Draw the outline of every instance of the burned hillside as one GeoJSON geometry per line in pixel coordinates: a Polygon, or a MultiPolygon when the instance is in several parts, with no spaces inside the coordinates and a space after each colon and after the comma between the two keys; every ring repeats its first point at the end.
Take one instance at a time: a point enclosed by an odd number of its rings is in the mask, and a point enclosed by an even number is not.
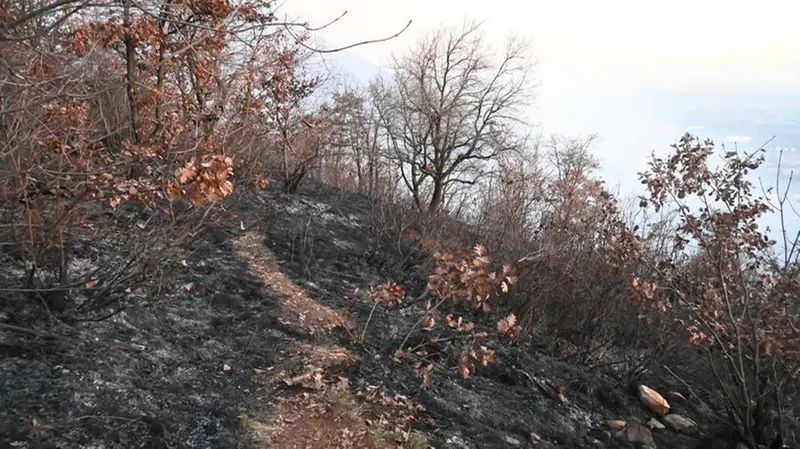
{"type": "MultiPolygon", "coordinates": [[[[544,341],[505,342],[493,327],[495,320],[454,305],[435,314],[438,321],[455,312],[491,334],[483,344],[495,352],[495,361],[464,378],[458,369],[461,346],[454,325],[414,331],[406,345],[419,348],[407,359],[398,360],[396,350],[426,309],[423,301],[413,301],[425,289],[424,257],[404,255],[393,242],[379,239],[370,223],[377,207],[365,198],[322,187],[310,189],[291,197],[272,191],[240,196],[227,211],[237,217],[205,231],[204,242],[191,249],[145,297],[134,288],[112,308],[113,316],[100,320],[76,318],[86,295],[80,288],[70,292],[67,310],[52,317],[22,292],[5,293],[3,305],[2,423],[4,446],[27,447],[424,447],[422,441],[434,447],[637,447],[613,435],[606,420],[623,420],[631,426],[644,425],[655,416],[644,407],[623,376],[614,376],[612,370],[592,369],[549,353],[544,341]],[[399,308],[385,303],[375,307],[353,291],[377,286],[394,279],[406,288],[399,308]],[[294,425],[299,420],[312,420],[319,429],[294,425]]],[[[687,435],[671,430],[652,430],[652,436],[659,448],[704,447],[713,428],[691,397],[682,402],[670,400],[674,410],[699,423],[697,434],[687,435]]],[[[74,276],[125,257],[124,247],[112,244],[119,232],[108,232],[108,242],[75,238],[74,276]]],[[[684,391],[684,386],[668,377],[644,374],[636,380],[662,391],[684,391]]],[[[25,267],[7,258],[3,265],[4,286],[18,286],[25,267]]],[[[109,219],[106,229],[122,225],[109,219]]]]}
{"type": "MultiPolygon", "coordinates": [[[[768,213],[783,220],[796,210],[785,184],[770,190],[760,182],[765,149],[731,150],[689,134],[648,159],[635,197],[620,197],[603,180],[593,137],[541,136],[529,115],[536,96],[535,59],[528,41],[512,37],[497,46],[478,21],[431,30],[392,60],[385,75],[354,85],[319,67],[320,56],[344,50],[314,46],[315,33],[328,26],[285,20],[272,0],[7,0],[0,6],[0,446],[39,448],[169,448],[186,447],[371,448],[632,447],[797,448],[800,358],[800,239],[784,224],[776,241],[760,224],[768,213]]],[[[410,28],[406,27],[354,46],[386,42],[410,28]]]]}

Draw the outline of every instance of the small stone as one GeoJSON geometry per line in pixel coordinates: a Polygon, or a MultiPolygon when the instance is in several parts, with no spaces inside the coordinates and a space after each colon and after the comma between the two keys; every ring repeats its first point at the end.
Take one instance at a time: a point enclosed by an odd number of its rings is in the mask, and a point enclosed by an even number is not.
{"type": "Polygon", "coordinates": [[[641,424],[630,424],[623,430],[616,434],[623,439],[628,441],[639,447],[649,449],[656,449],[656,445],[652,435],[651,431],[641,424]]]}
{"type": "Polygon", "coordinates": [[[445,447],[449,449],[471,449],[470,445],[459,435],[454,435],[446,439],[445,447]]]}
{"type": "Polygon", "coordinates": [[[666,428],[664,424],[657,419],[656,418],[652,418],[647,422],[647,426],[652,430],[663,430],[666,428]]]}
{"type": "Polygon", "coordinates": [[[675,413],[673,413],[668,415],[663,418],[664,424],[671,429],[677,432],[685,434],[690,435],[696,432],[697,426],[695,422],[687,418],[675,413]]]}
{"type": "Polygon", "coordinates": [[[507,443],[511,445],[517,447],[522,445],[521,441],[517,439],[510,436],[505,436],[504,438],[507,443]]]}
{"type": "Polygon", "coordinates": [[[626,427],[627,423],[625,421],[621,420],[607,420],[603,421],[603,426],[608,429],[615,430],[620,430],[626,427]]]}
{"type": "Polygon", "coordinates": [[[673,400],[686,401],[687,399],[682,393],[674,391],[669,391],[671,392],[667,392],[665,396],[670,399],[673,400]]]}

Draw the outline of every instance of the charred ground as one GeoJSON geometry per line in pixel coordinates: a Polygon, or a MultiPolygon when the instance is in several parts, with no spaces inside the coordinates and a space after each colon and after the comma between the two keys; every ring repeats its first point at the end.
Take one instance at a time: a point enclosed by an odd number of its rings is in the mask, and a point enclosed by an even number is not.
{"type": "MultiPolygon", "coordinates": [[[[269,191],[238,195],[228,207],[229,219],[203,231],[201,238],[146,288],[129,287],[126,297],[114,297],[124,309],[105,319],[100,315],[75,319],[74,306],[61,315],[50,316],[39,301],[20,290],[3,293],[0,322],[0,446],[37,448],[382,447],[493,448],[513,447],[572,448],[637,447],[635,443],[614,438],[602,425],[603,420],[619,419],[642,424],[650,418],[626,380],[556,358],[533,340],[508,345],[494,338],[486,343],[497,351],[497,362],[464,379],[457,371],[458,356],[445,341],[428,345],[424,362],[434,365],[432,386],[426,388],[413,362],[395,362],[394,353],[422,313],[422,303],[410,301],[399,309],[376,308],[352,298],[351,292],[392,280],[405,285],[407,301],[422,292],[425,282],[425,258],[401,254],[390,240],[377,236],[372,219],[375,205],[366,199],[315,185],[293,196],[269,191]],[[566,401],[558,400],[558,386],[564,386],[566,401]]],[[[75,235],[72,247],[75,276],[126,255],[124,234],[136,231],[137,219],[107,216],[105,240],[75,235]]],[[[691,437],[668,431],[653,431],[658,448],[736,447],[708,436],[713,432],[691,404],[675,404],[675,410],[701,423],[701,433],[691,437]]],[[[4,255],[0,277],[3,288],[24,290],[25,267],[4,255]]],[[[640,380],[664,390],[680,387],[668,378],[654,375],[640,380]]],[[[429,336],[416,330],[409,339],[412,345],[425,342],[429,336]]],[[[82,289],[71,292],[70,304],[80,304],[82,289]]],[[[495,320],[477,323],[490,329],[495,320]]]]}

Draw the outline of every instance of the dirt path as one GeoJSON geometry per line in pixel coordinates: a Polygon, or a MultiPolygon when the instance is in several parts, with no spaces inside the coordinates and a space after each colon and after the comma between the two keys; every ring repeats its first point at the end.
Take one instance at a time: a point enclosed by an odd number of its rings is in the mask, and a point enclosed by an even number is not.
{"type": "Polygon", "coordinates": [[[346,310],[329,307],[312,298],[304,288],[296,284],[282,273],[274,255],[263,245],[264,237],[252,231],[239,238],[234,245],[239,256],[248,263],[252,274],[264,282],[265,287],[278,294],[281,310],[278,319],[283,325],[300,327],[312,337],[311,342],[293,341],[285,357],[274,367],[254,373],[254,384],[264,379],[281,382],[288,388],[286,395],[277,399],[273,407],[261,409],[243,417],[244,425],[254,440],[268,447],[283,449],[298,448],[319,449],[342,448],[372,448],[389,447],[422,449],[428,447],[425,438],[410,431],[409,425],[417,408],[408,399],[398,396],[392,397],[374,387],[353,393],[343,372],[359,361],[359,356],[339,345],[322,342],[324,335],[337,328],[344,328],[353,333],[356,327],[346,310]]]}

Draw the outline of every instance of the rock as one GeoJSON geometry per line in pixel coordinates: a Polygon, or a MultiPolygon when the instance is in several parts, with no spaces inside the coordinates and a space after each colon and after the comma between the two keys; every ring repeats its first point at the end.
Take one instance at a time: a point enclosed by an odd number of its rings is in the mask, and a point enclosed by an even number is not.
{"type": "Polygon", "coordinates": [[[665,396],[671,400],[674,400],[685,401],[688,399],[682,393],[674,391],[670,391],[665,394],[665,396]]]}
{"type": "Polygon", "coordinates": [[[445,447],[449,449],[472,449],[466,440],[459,435],[453,435],[446,439],[445,443],[445,447]]]}
{"type": "Polygon", "coordinates": [[[650,428],[650,430],[663,430],[665,429],[665,425],[657,419],[655,418],[650,418],[650,419],[647,423],[648,428],[650,428]]]}
{"type": "Polygon", "coordinates": [[[633,444],[638,448],[645,449],[656,449],[656,445],[652,435],[651,431],[641,424],[637,424],[630,424],[623,430],[617,433],[616,436],[633,444]]]}
{"type": "Polygon", "coordinates": [[[747,445],[741,442],[740,442],[736,445],[736,449],[749,449],[747,445]]]}
{"type": "Polygon", "coordinates": [[[625,421],[621,420],[606,420],[602,423],[605,428],[613,430],[620,430],[626,427],[627,423],[625,421]]]}
{"type": "Polygon", "coordinates": [[[518,447],[522,445],[521,441],[517,439],[510,436],[505,436],[504,439],[507,443],[513,446],[518,447]]]}
{"type": "Polygon", "coordinates": [[[685,434],[690,435],[695,433],[697,429],[697,424],[693,421],[681,415],[675,413],[671,413],[663,418],[664,424],[671,429],[677,432],[685,434]]]}
{"type": "Polygon", "coordinates": [[[648,410],[661,416],[668,415],[670,407],[668,402],[656,391],[644,385],[639,385],[638,389],[639,399],[648,410]]]}

